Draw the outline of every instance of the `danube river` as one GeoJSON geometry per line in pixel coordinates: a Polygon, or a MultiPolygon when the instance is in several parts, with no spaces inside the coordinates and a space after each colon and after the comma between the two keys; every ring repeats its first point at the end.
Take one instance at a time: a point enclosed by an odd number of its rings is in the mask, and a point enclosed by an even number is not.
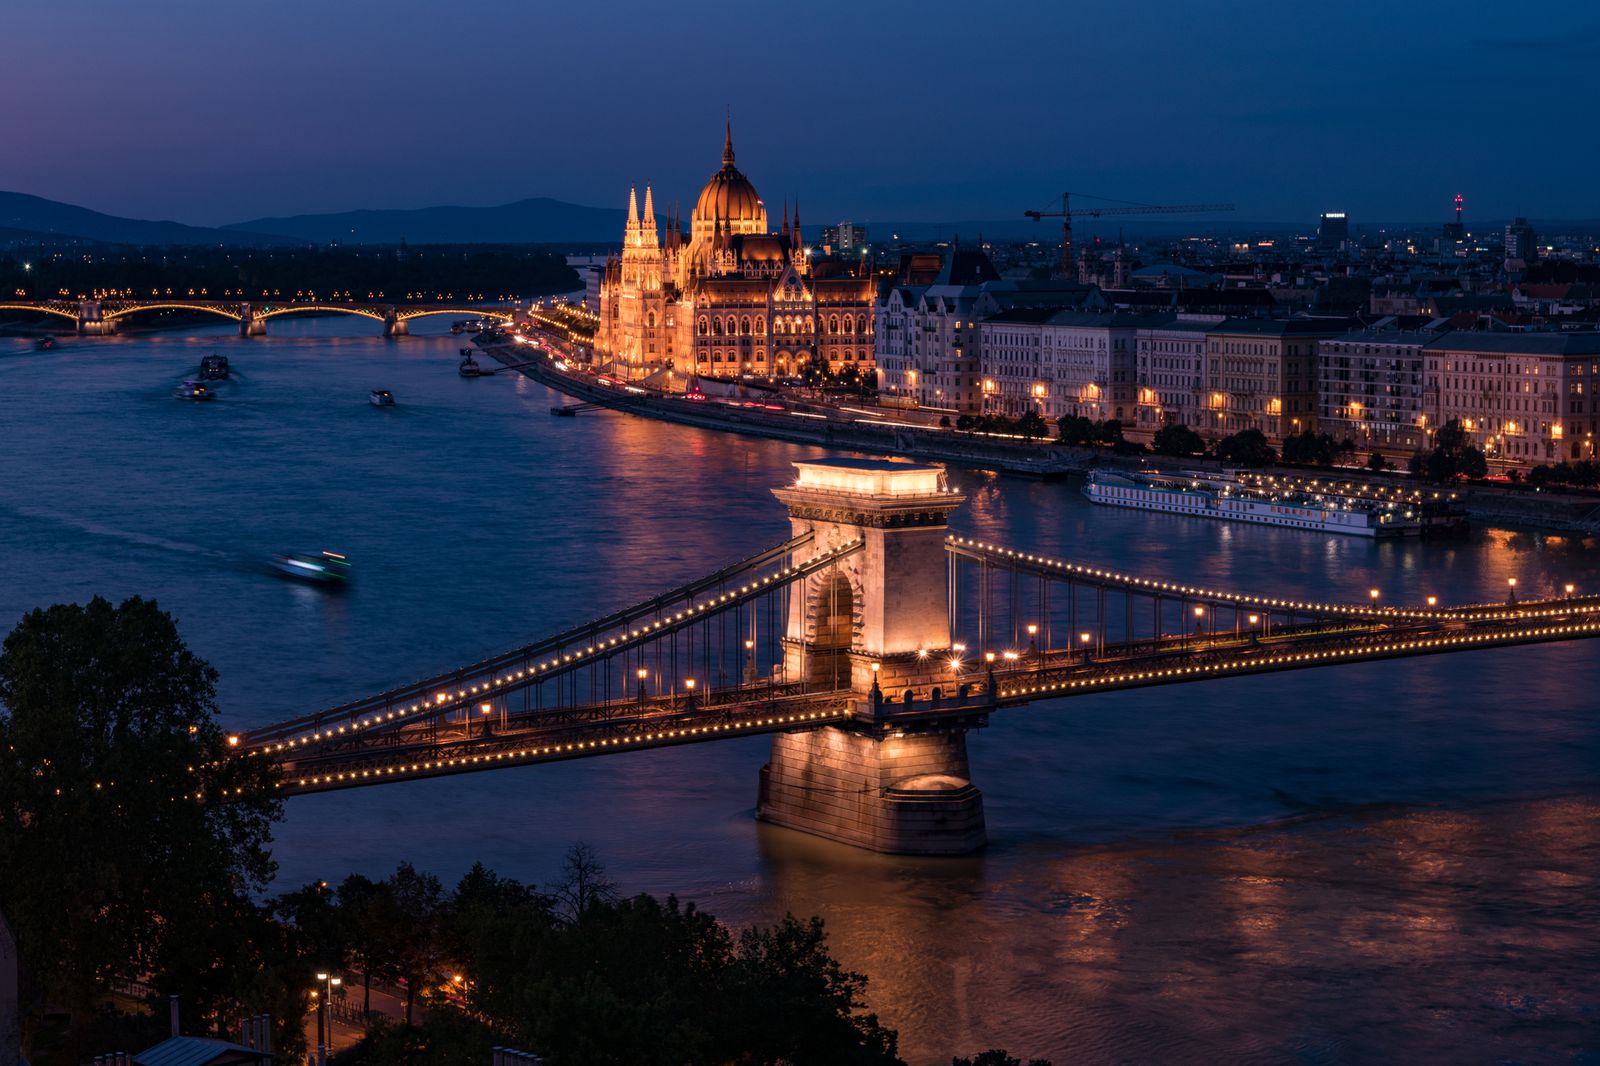
{"type": "MultiPolygon", "coordinates": [[[[1600,1044],[1600,646],[1591,643],[1486,652],[1124,693],[1005,712],[970,740],[974,780],[985,793],[991,846],[968,860],[912,860],[873,856],[754,822],[751,811],[768,740],[756,738],[293,799],[276,839],[281,889],[357,871],[381,877],[403,859],[452,881],[477,859],[508,876],[552,882],[570,842],[591,843],[625,891],[677,892],[732,923],[768,919],[787,910],[826,917],[838,956],[871,977],[870,998],[914,1066],[996,1045],[1058,1062],[1567,1062],[1600,1044]]],[[[150,594],[178,616],[188,644],[218,667],[225,723],[241,729],[365,694],[552,632],[783,540],[788,519],[768,491],[817,450],[602,414],[554,420],[551,394],[518,375],[460,380],[449,335],[384,341],[361,319],[273,321],[273,336],[243,341],[225,329],[64,343],[52,353],[0,338],[0,630],[33,605],[150,594]],[[264,565],[273,550],[330,547],[350,554],[358,577],[342,596],[280,581],[264,565]],[[211,351],[229,356],[237,375],[213,404],[179,403],[171,391],[211,351]],[[393,390],[396,409],[369,407],[373,387],[393,390]]],[[[970,502],[952,521],[957,532],[1144,575],[1322,599],[1362,600],[1374,586],[1390,601],[1500,599],[1512,575],[1526,595],[1600,587],[1596,548],[1568,538],[1485,528],[1460,545],[1387,544],[1092,507],[1070,486],[955,473],[970,502]]]]}

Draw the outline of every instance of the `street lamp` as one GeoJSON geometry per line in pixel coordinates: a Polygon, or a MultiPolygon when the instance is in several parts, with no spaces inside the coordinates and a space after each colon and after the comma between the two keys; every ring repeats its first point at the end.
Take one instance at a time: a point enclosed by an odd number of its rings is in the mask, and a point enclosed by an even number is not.
{"type": "Polygon", "coordinates": [[[638,685],[638,699],[641,705],[644,703],[646,697],[645,690],[645,682],[648,675],[648,669],[641,667],[637,669],[636,674],[638,685]]]}
{"type": "Polygon", "coordinates": [[[1508,605],[1512,606],[1516,606],[1516,588],[1518,581],[1514,576],[1508,579],[1508,605]]]}
{"type": "MultiPolygon", "coordinates": [[[[318,1066],[324,1066],[328,1053],[331,1049],[332,1035],[331,1003],[334,989],[342,985],[342,978],[321,970],[315,975],[325,994],[320,995],[321,1003],[318,1010],[318,1066]]],[[[313,996],[318,997],[320,992],[313,990],[313,996]]]]}

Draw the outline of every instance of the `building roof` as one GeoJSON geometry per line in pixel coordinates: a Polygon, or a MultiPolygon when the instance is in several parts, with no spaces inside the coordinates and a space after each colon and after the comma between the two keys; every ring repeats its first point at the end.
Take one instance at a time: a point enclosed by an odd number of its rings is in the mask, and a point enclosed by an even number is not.
{"type": "Polygon", "coordinates": [[[1004,310],[984,320],[985,323],[1011,324],[1042,324],[1049,321],[1060,312],[1060,308],[1055,306],[1018,306],[1004,310]]]}
{"type": "Polygon", "coordinates": [[[1296,319],[1229,319],[1213,327],[1211,332],[1222,334],[1243,334],[1273,336],[1316,334],[1338,335],[1348,328],[1348,320],[1341,318],[1300,318],[1296,319]]]}
{"type": "Polygon", "coordinates": [[[1425,347],[1431,350],[1446,350],[1501,355],[1526,355],[1585,356],[1600,355],[1600,332],[1515,332],[1454,330],[1428,342],[1425,347]]]}
{"type": "Polygon", "coordinates": [[[1375,344],[1414,347],[1419,348],[1433,338],[1429,334],[1393,329],[1374,328],[1351,331],[1340,336],[1328,338],[1330,343],[1375,344]]]}
{"type": "Polygon", "coordinates": [[[135,1055],[133,1060],[136,1066],[258,1066],[272,1062],[270,1053],[218,1039],[178,1035],[135,1055]]]}

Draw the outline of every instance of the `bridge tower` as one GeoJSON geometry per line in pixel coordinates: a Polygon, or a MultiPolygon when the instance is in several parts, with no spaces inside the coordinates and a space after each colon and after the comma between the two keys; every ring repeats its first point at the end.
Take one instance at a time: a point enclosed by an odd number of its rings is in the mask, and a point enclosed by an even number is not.
{"type": "Polygon", "coordinates": [[[77,325],[79,335],[99,336],[116,334],[116,319],[104,319],[102,306],[98,300],[85,300],[80,302],[77,325]]]}
{"type": "Polygon", "coordinates": [[[393,305],[382,307],[385,337],[399,337],[410,335],[406,320],[399,318],[396,308],[393,305]]]}
{"type": "Polygon", "coordinates": [[[239,305],[240,321],[240,335],[244,337],[263,336],[267,333],[265,317],[258,315],[250,302],[244,302],[239,305]]]}
{"type": "Polygon", "coordinates": [[[813,533],[811,542],[796,553],[795,564],[860,539],[864,547],[795,586],[790,596],[781,677],[786,684],[848,689],[858,710],[850,725],[776,736],[770,760],[762,772],[757,814],[763,820],[881,852],[912,854],[956,854],[975,850],[986,842],[982,798],[969,779],[965,731],[986,721],[990,696],[970,697],[951,664],[946,532],[948,517],[965,498],[947,487],[941,467],[877,460],[798,461],[796,482],[773,492],[788,507],[794,534],[813,533]]]}

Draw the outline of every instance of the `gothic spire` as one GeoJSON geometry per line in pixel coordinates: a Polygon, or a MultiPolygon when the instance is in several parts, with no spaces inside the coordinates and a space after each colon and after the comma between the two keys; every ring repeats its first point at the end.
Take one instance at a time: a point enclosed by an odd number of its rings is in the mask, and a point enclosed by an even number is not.
{"type": "Polygon", "coordinates": [[[651,186],[647,184],[643,213],[641,221],[646,229],[655,230],[655,214],[653,204],[653,198],[651,186]]]}
{"type": "Polygon", "coordinates": [[[789,229],[789,221],[787,199],[786,194],[783,200],[783,211],[781,228],[779,232],[787,236],[789,229]]]}
{"type": "Polygon", "coordinates": [[[634,186],[630,186],[628,223],[631,228],[639,222],[639,218],[636,191],[634,186]]]}
{"type": "Polygon", "coordinates": [[[731,107],[726,122],[725,143],[723,153],[723,164],[727,167],[734,166],[735,156],[731,138],[731,107]]]}

